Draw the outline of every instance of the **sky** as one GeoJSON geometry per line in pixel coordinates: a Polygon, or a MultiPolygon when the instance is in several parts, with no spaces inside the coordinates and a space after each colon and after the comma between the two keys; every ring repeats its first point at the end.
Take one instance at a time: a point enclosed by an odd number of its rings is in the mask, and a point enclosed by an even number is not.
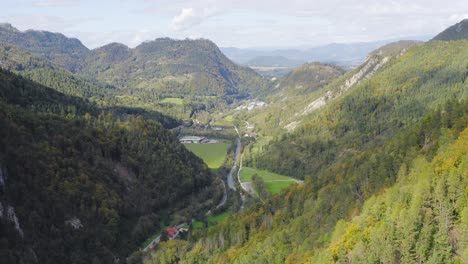
{"type": "Polygon", "coordinates": [[[419,36],[433,36],[447,27],[468,17],[468,7],[467,0],[412,0],[408,1],[398,0],[347,0],[188,0],[184,1],[180,0],[1,0],[0,22],[9,23],[20,30],[35,29],[62,33],[69,37],[77,37],[89,48],[95,48],[111,42],[118,42],[134,47],[142,42],[161,37],[182,38],[208,38],[223,47],[253,48],[264,47],[290,48],[297,47],[310,47],[333,43],[344,43],[363,42],[419,36]]]}

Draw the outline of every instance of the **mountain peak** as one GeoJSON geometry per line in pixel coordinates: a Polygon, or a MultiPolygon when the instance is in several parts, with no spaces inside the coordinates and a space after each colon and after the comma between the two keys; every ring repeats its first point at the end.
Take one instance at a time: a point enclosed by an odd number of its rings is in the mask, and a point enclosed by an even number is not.
{"type": "Polygon", "coordinates": [[[468,19],[464,19],[458,23],[446,29],[433,38],[433,40],[443,40],[447,41],[454,40],[468,39],[468,19]]]}
{"type": "Polygon", "coordinates": [[[13,24],[7,23],[0,23],[0,28],[6,29],[7,30],[17,32],[21,32],[16,28],[11,25],[13,24]]]}

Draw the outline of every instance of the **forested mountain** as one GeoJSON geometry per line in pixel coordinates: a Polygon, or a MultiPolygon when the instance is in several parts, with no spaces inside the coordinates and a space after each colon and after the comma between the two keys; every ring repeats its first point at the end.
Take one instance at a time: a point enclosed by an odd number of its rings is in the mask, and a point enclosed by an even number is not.
{"type": "Polygon", "coordinates": [[[266,167],[287,175],[294,175],[298,177],[304,177],[308,175],[314,175],[341,157],[345,151],[353,149],[364,149],[372,145],[379,145],[402,128],[417,121],[428,111],[452,98],[465,98],[468,94],[466,79],[467,73],[468,48],[467,41],[445,42],[435,41],[409,49],[404,55],[389,61],[369,79],[365,79],[351,89],[340,91],[341,95],[335,99],[324,103],[323,107],[317,108],[303,117],[307,120],[297,127],[294,132],[286,135],[263,149],[261,154],[254,158],[253,162],[260,167],[266,167]],[[325,153],[327,158],[316,159],[325,153]]]}
{"type": "Polygon", "coordinates": [[[110,111],[101,109],[84,99],[66,95],[1,69],[0,74],[0,157],[0,257],[4,263],[115,263],[119,258],[121,263],[150,233],[158,230],[171,216],[183,221],[209,209],[221,199],[222,192],[219,180],[213,176],[204,163],[180,144],[173,134],[165,130],[160,124],[141,117],[114,114],[110,111]]]}
{"type": "Polygon", "coordinates": [[[93,78],[122,89],[128,94],[135,95],[144,100],[154,100],[162,97],[199,96],[226,96],[230,98],[243,97],[267,89],[267,85],[258,74],[249,68],[238,66],[225,57],[214,43],[208,40],[176,40],[165,38],[158,39],[140,44],[134,49],[130,49],[123,44],[112,43],[93,50],[88,50],[78,39],[68,38],[61,34],[42,31],[29,30],[24,32],[18,30],[9,24],[1,24],[0,29],[0,42],[11,44],[60,66],[72,72],[89,78],[93,78]]]}
{"type": "Polygon", "coordinates": [[[89,100],[100,107],[117,114],[142,115],[153,120],[160,122],[164,127],[169,128],[177,126],[178,121],[172,117],[150,109],[145,110],[137,107],[138,105],[127,104],[120,99],[121,92],[111,85],[81,76],[75,75],[65,68],[51,62],[44,58],[26,51],[13,45],[4,43],[0,43],[0,65],[3,69],[10,70],[26,78],[65,94],[75,96],[89,100]]]}
{"type": "Polygon", "coordinates": [[[185,96],[189,95],[208,96],[246,96],[251,93],[265,88],[263,81],[253,70],[236,65],[224,56],[213,42],[206,40],[176,40],[163,38],[143,43],[135,48],[130,50],[119,44],[111,44],[92,51],[86,61],[86,68],[83,73],[121,88],[130,89],[135,93],[145,93],[144,98],[154,99],[163,96],[185,96]]]}
{"type": "Polygon", "coordinates": [[[382,69],[389,63],[404,55],[409,48],[419,44],[419,42],[409,41],[401,41],[388,44],[372,52],[364,63],[355,69],[340,75],[340,71],[338,67],[324,64],[311,64],[299,69],[283,79],[280,79],[273,90],[275,93],[269,97],[269,104],[266,109],[252,112],[242,116],[255,126],[257,131],[263,135],[262,141],[267,141],[272,138],[278,138],[280,134],[286,131],[293,131],[309,119],[312,113],[324,107],[328,104],[338,99],[357,86],[362,82],[370,78],[382,69]],[[316,83],[315,79],[324,80],[316,83]]]}
{"type": "Polygon", "coordinates": [[[300,94],[305,94],[313,92],[323,87],[335,79],[341,76],[345,71],[339,67],[334,65],[317,63],[307,63],[295,69],[281,80],[279,87],[280,90],[289,90],[293,93],[300,94]]]}
{"type": "Polygon", "coordinates": [[[59,33],[55,33],[44,31],[29,30],[24,32],[18,30],[10,24],[0,24],[0,41],[3,42],[15,45],[25,50],[41,56],[51,61],[68,69],[73,72],[77,72],[81,67],[82,60],[89,51],[80,41],[74,38],[69,38],[59,33]]]}
{"type": "Polygon", "coordinates": [[[423,44],[395,48],[391,46],[384,47],[373,54],[364,65],[327,86],[316,97],[328,96],[320,106],[306,112],[298,112],[302,119],[294,130],[274,136],[271,142],[244,149],[244,164],[305,179],[305,183],[292,188],[212,228],[202,237],[194,241],[175,241],[165,244],[158,250],[147,256],[146,263],[156,262],[169,263],[173,260],[183,263],[444,263],[464,263],[468,261],[468,245],[465,238],[468,229],[466,192],[467,188],[468,149],[466,144],[468,133],[468,40],[450,41],[433,41],[423,44]]]}
{"type": "Polygon", "coordinates": [[[52,69],[58,69],[61,67],[57,67],[51,62],[34,55],[14,45],[8,43],[0,42],[0,67],[7,70],[14,71],[20,71],[31,70],[39,68],[52,69]]]}
{"type": "Polygon", "coordinates": [[[446,40],[444,41],[451,40],[455,40],[468,39],[468,19],[464,19],[464,20],[448,28],[432,39],[435,40],[446,40]]]}

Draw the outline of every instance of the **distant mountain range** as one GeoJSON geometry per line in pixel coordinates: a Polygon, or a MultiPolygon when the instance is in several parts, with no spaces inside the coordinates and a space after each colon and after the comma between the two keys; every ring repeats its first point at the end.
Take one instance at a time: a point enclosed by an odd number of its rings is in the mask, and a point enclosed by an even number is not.
{"type": "MultiPolygon", "coordinates": [[[[251,61],[258,57],[284,58],[288,60],[307,62],[312,62],[333,63],[346,68],[354,67],[364,62],[368,54],[372,51],[386,44],[400,40],[401,39],[391,39],[387,40],[383,40],[370,42],[344,43],[333,43],[317,47],[298,49],[300,48],[280,49],[244,49],[229,47],[221,48],[222,52],[229,58],[235,62],[244,65],[251,65],[251,61]]],[[[415,36],[404,38],[412,40],[425,41],[430,39],[430,36],[415,36]]],[[[272,60],[273,63],[278,63],[277,60],[272,60]]]]}
{"type": "Polygon", "coordinates": [[[301,65],[305,63],[305,61],[301,60],[296,60],[287,58],[283,56],[258,56],[252,59],[251,59],[245,63],[244,64],[248,66],[267,67],[296,67],[301,65]]]}

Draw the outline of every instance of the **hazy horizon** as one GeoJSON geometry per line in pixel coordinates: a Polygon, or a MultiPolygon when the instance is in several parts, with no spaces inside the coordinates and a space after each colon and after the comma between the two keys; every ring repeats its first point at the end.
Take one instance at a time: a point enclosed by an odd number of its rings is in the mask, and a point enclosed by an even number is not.
{"type": "Polygon", "coordinates": [[[130,47],[134,47],[142,42],[164,37],[179,39],[192,38],[205,38],[211,40],[221,47],[229,47],[258,49],[315,47],[333,43],[355,43],[428,36],[433,36],[447,27],[468,17],[468,8],[465,1],[453,1],[449,4],[438,1],[425,1],[419,0],[408,3],[402,0],[379,3],[370,0],[360,1],[344,1],[334,0],[325,2],[298,0],[285,5],[283,1],[254,1],[232,0],[228,1],[196,0],[187,1],[147,0],[130,1],[126,0],[93,2],[88,0],[6,0],[0,15],[0,23],[9,23],[22,31],[30,29],[58,32],[67,36],[80,39],[84,45],[91,49],[113,42],[122,43],[130,47]]]}

